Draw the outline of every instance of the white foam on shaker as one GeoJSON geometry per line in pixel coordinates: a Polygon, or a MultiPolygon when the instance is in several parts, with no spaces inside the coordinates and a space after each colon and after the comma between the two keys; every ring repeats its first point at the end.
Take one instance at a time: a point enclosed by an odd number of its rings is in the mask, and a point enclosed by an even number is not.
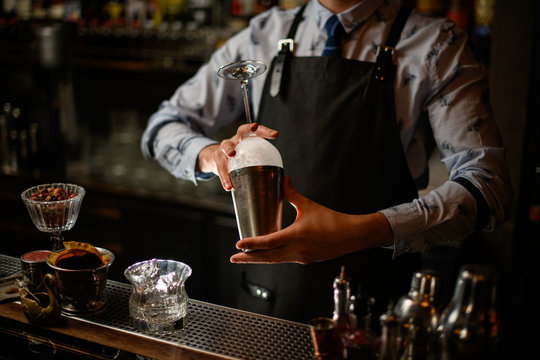
{"type": "Polygon", "coordinates": [[[279,152],[275,146],[265,139],[257,136],[250,136],[243,139],[236,147],[236,155],[229,160],[228,169],[229,167],[229,173],[234,170],[246,167],[255,166],[275,166],[283,168],[283,164],[281,156],[279,152]]]}

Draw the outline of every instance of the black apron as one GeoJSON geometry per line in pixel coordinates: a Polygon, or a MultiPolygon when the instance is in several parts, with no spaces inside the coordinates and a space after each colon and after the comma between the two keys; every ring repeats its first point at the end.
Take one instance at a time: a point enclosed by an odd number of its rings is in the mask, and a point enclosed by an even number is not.
{"type": "MultiPolygon", "coordinates": [[[[290,175],[293,186],[303,195],[329,208],[346,213],[359,214],[371,213],[398,204],[411,201],[419,195],[409,171],[396,123],[393,88],[395,68],[391,61],[390,48],[380,51],[376,64],[332,57],[293,57],[286,46],[273,61],[266,79],[259,116],[259,123],[279,131],[279,137],[273,142],[283,157],[285,174],[290,175]]],[[[243,292],[239,299],[239,308],[281,318],[303,322],[318,316],[331,316],[333,308],[333,280],[344,264],[354,287],[358,285],[375,297],[380,312],[385,309],[390,299],[394,300],[408,291],[412,273],[420,268],[420,257],[416,254],[407,254],[392,260],[393,249],[377,248],[354,253],[332,260],[307,265],[291,264],[247,265],[243,274],[243,292]]],[[[409,12],[402,12],[394,24],[386,45],[393,47],[398,39],[409,12]]],[[[284,226],[288,226],[295,218],[294,208],[288,204],[284,209],[284,226]]],[[[293,39],[302,15],[300,11],[289,33],[289,38],[293,39]]]]}

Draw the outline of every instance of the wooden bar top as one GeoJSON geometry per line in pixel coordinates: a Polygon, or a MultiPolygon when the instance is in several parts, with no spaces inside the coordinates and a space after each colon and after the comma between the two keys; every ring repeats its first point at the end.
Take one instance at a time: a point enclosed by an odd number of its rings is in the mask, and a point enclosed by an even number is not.
{"type": "MultiPolygon", "coordinates": [[[[195,360],[204,359],[234,359],[234,358],[213,353],[208,353],[194,349],[186,348],[170,342],[137,334],[100,326],[90,323],[85,322],[75,318],[63,317],[62,322],[55,326],[46,326],[47,329],[57,333],[132,353],[155,359],[191,359],[195,360]]],[[[0,316],[14,320],[23,323],[32,325],[26,318],[19,303],[12,302],[8,303],[0,304],[0,316]]]]}

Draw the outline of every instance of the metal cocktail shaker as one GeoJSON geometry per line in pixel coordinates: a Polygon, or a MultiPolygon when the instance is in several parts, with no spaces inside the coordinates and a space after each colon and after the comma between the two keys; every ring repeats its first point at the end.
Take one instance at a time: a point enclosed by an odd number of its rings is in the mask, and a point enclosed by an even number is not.
{"type": "Polygon", "coordinates": [[[282,225],[283,193],[283,165],[280,153],[270,142],[253,134],[240,142],[236,148],[236,155],[229,160],[229,174],[234,187],[232,191],[232,196],[240,238],[244,238],[272,233],[281,229],[282,225]]]}
{"type": "Polygon", "coordinates": [[[427,269],[415,272],[411,281],[410,291],[405,295],[400,298],[395,308],[395,312],[399,319],[399,333],[400,337],[399,341],[398,352],[399,359],[408,360],[406,359],[424,360],[435,359],[437,350],[437,328],[440,316],[438,302],[439,286],[440,282],[438,274],[432,270],[427,269]]]}
{"type": "Polygon", "coordinates": [[[469,264],[462,267],[456,283],[453,296],[449,304],[442,313],[438,330],[442,347],[442,360],[488,360],[500,358],[500,336],[501,326],[498,311],[497,285],[498,281],[498,272],[493,268],[485,265],[469,264]]]}

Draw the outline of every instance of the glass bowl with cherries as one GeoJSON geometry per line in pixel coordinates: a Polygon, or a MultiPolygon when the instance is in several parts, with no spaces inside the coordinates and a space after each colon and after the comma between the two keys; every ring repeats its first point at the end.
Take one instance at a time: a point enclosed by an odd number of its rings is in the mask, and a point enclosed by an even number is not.
{"type": "Polygon", "coordinates": [[[62,232],[69,230],[74,226],[78,216],[83,198],[85,195],[85,190],[82,186],[66,183],[49,183],[31,187],[22,192],[21,197],[32,220],[37,229],[43,232],[51,233],[52,250],[56,252],[63,249],[63,237],[62,232]]]}

